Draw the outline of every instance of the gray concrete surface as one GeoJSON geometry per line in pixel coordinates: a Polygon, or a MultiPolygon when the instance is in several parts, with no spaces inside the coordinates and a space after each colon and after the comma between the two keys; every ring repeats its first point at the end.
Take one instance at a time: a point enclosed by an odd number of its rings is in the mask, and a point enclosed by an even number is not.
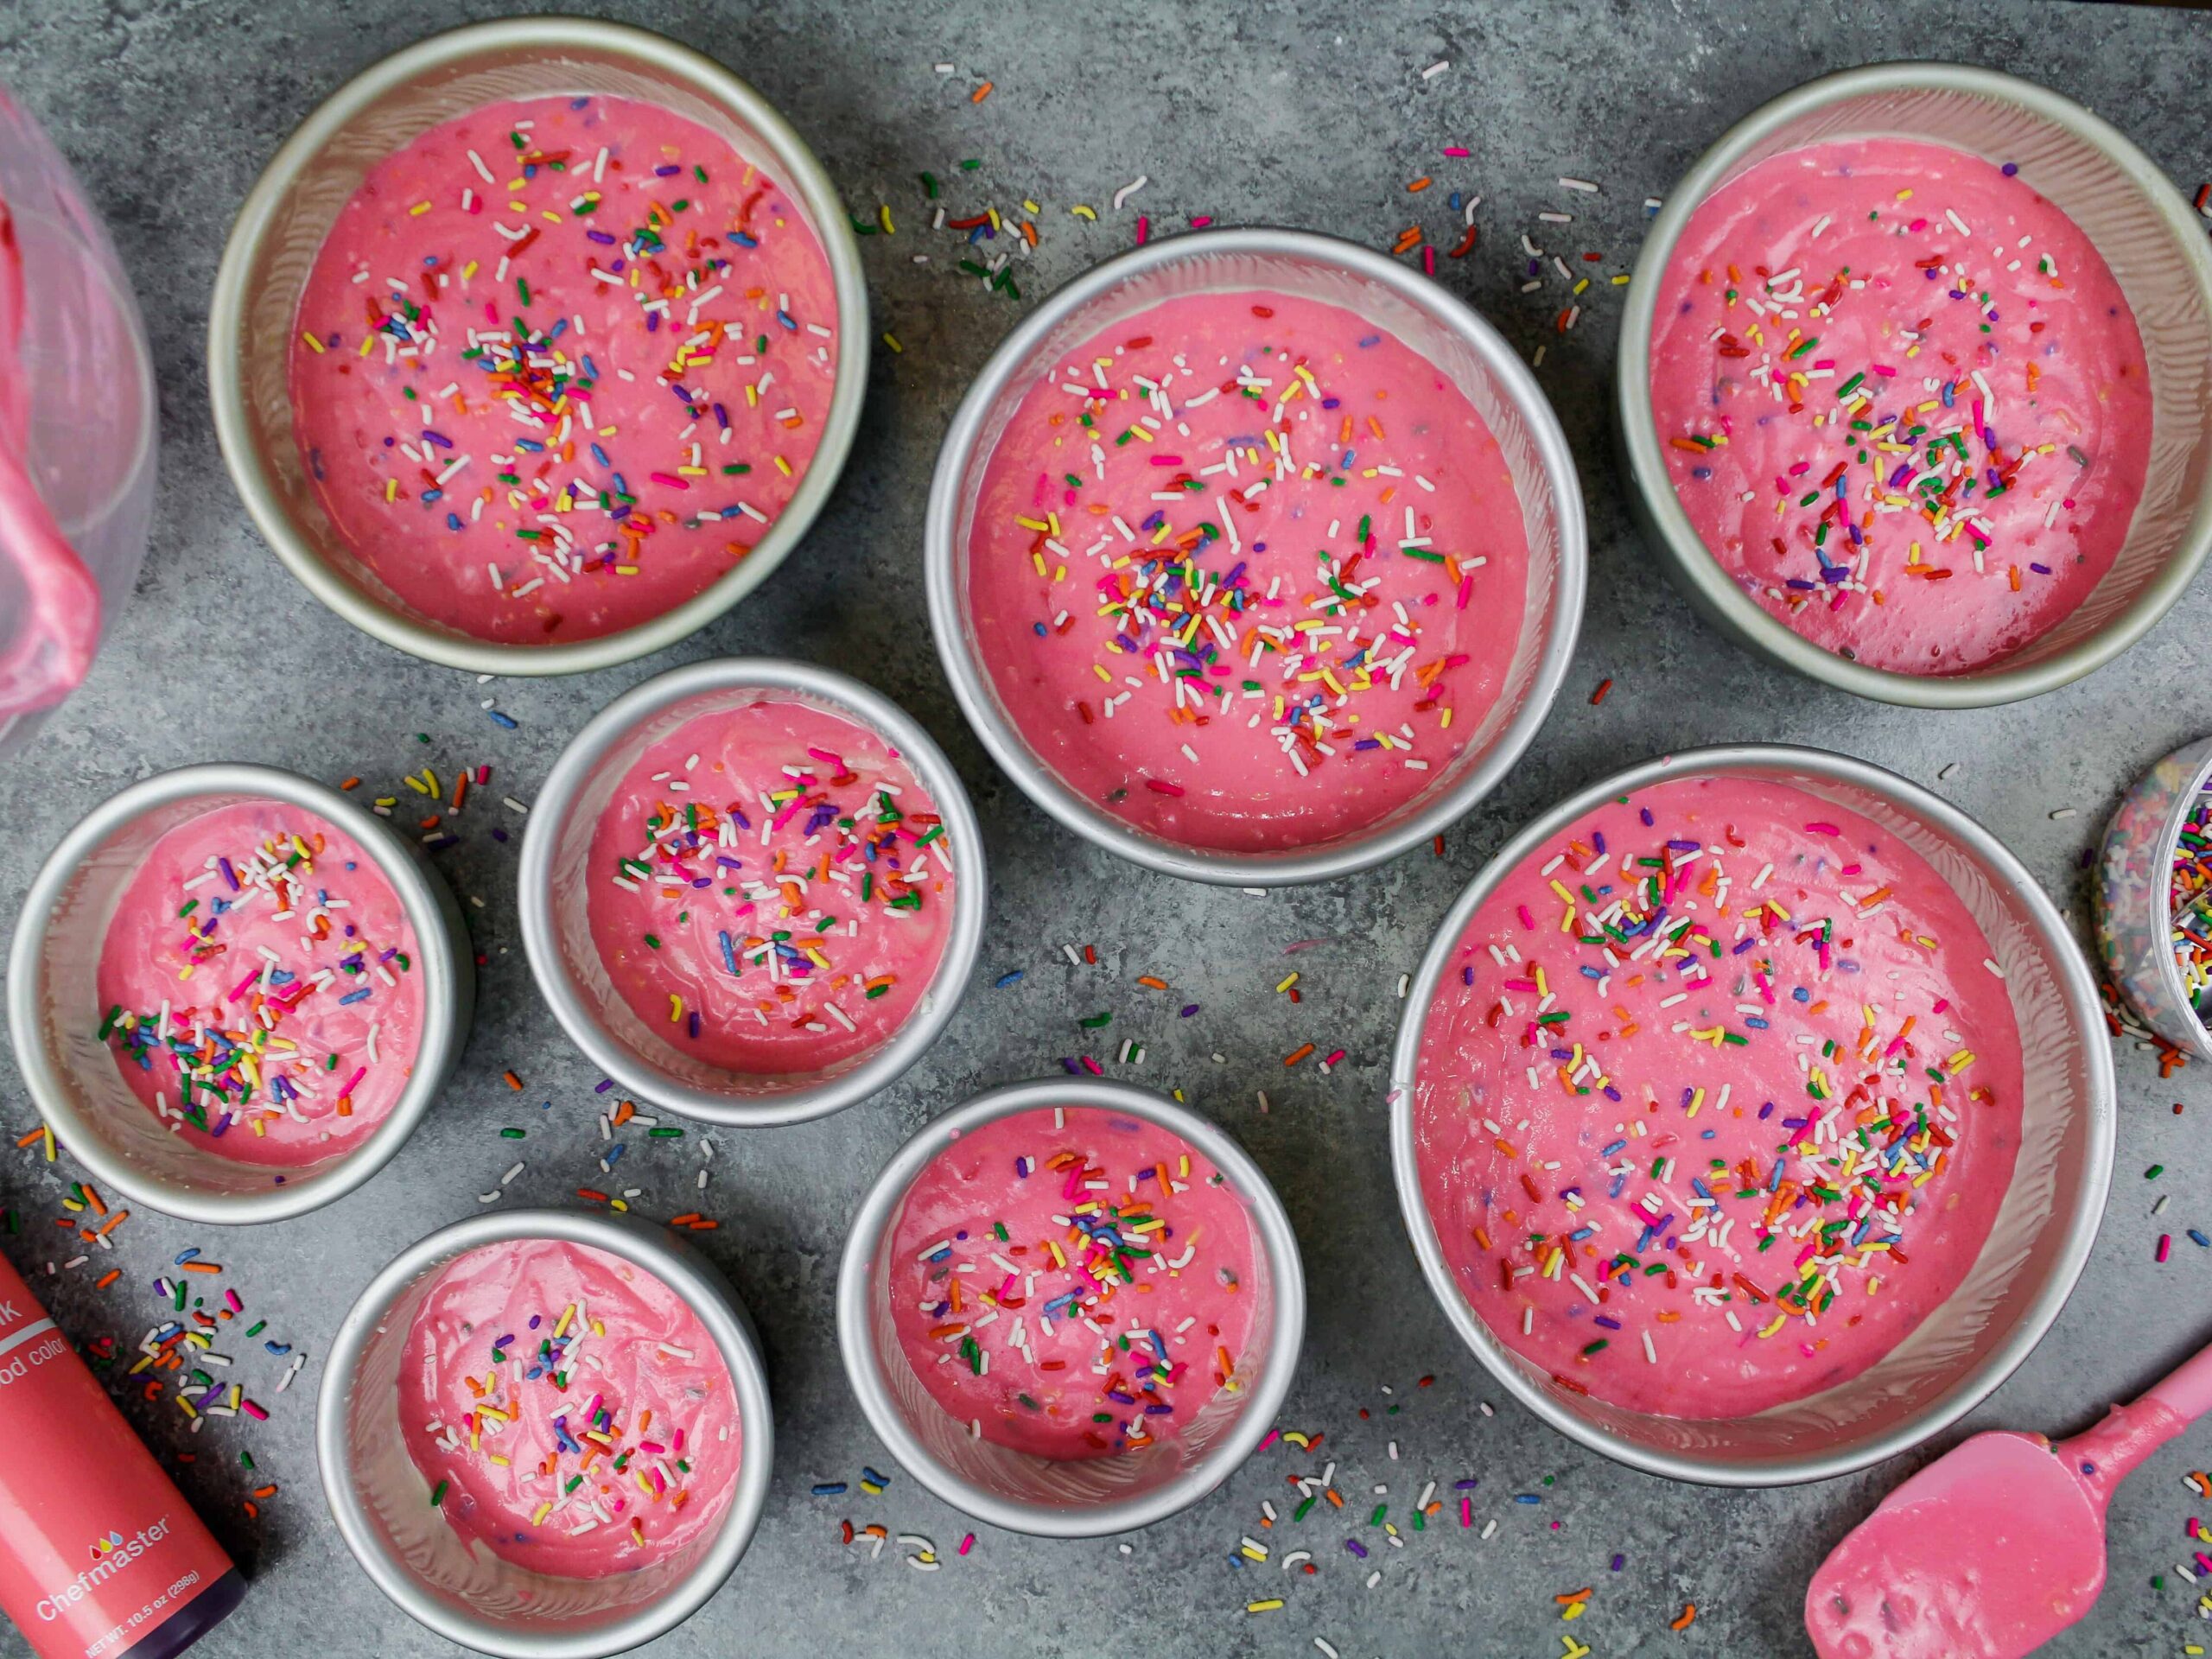
{"type": "MultiPolygon", "coordinates": [[[[1782,740],[1839,747],[1933,783],[1999,831],[2079,918],[2078,862],[2127,779],[2212,720],[2201,631],[2212,622],[2212,582],[2101,675],[2038,702],[1975,714],[1910,714],[1828,695],[1722,645],[1663,584],[1628,526],[1605,427],[1617,296],[1600,284],[1575,333],[1551,334],[1559,285],[1524,296],[1516,236],[1554,205],[1580,216],[1562,243],[1624,270],[1654,195],[1738,114],[1822,70],[1897,55],[1948,55],[2014,70],[2079,95],[2126,129],[2189,190],[2212,168],[2204,86],[2212,23],[2191,13],[2012,0],[1491,3],[1009,6],[673,1],[612,8],[721,57],[788,111],[858,213],[891,204],[899,233],[862,242],[878,317],[906,351],[877,350],[861,442],[816,533],[753,601],[676,652],[604,676],[485,687],[378,647],[309,602],[249,531],[213,446],[200,362],[207,289],[232,209],[289,128],[351,71],[497,1],[9,0],[0,6],[0,76],[48,124],[113,225],[149,320],[163,390],[162,510],[143,581],[86,687],[0,781],[0,925],[40,857],[79,813],[130,779],[192,760],[262,759],[391,794],[410,767],[494,766],[438,862],[474,910],[486,994],[460,1077],[424,1129],[368,1190],[306,1220],[230,1235],[141,1213],[124,1228],[106,1293],[83,1269],[46,1288],[72,1332],[134,1342],[156,1317],[148,1281],[188,1243],[221,1261],[254,1313],[316,1356],[292,1393],[270,1396],[279,1361],[243,1357],[272,1421],[219,1424],[188,1443],[172,1408],[133,1412],[164,1451],[195,1450],[184,1484],[253,1571],[253,1593],[209,1654],[424,1655],[442,1645],[391,1611],[339,1546],[317,1490],[308,1425],[321,1344],[372,1269],[410,1238],[474,1210],[514,1151],[502,1124],[531,1130],[511,1202],[556,1201],[596,1177],[591,1073],[540,1007],[518,952],[500,794],[530,796],[568,734],[616,692],[682,658],[785,652],[859,672],[913,708],[963,767],[982,816],[997,890],[978,982],[947,1037],[898,1088],[823,1124],[718,1140],[713,1250],[750,1298],[770,1344],[780,1459],[766,1524],[731,1585],[660,1649],[667,1654],[1311,1654],[1318,1633],[1346,1654],[1560,1656],[1565,1634],[1613,1655],[1803,1653],[1797,1610],[1811,1564],[1909,1465],[1806,1489],[1725,1495],[1624,1473],[1501,1405],[1421,1288],[1392,1202],[1382,1096],[1397,973],[1413,966],[1449,899],[1518,821],[1605,769],[1699,741],[1782,740]],[[966,380],[1022,308],[952,270],[958,239],[925,233],[917,172],[946,178],[954,210],[1037,200],[1043,245],[1014,268],[1030,299],[1131,239],[1135,213],[1317,226],[1386,246],[1410,222],[1450,245],[1449,189],[1481,193],[1482,245],[1440,275],[1530,351],[1578,449],[1593,523],[1593,597],[1567,693],[1515,777],[1447,842],[1357,880],[1263,899],[1202,890],[1128,869],[1057,830],[993,769],[959,719],[928,645],[916,547],[935,442],[966,380]],[[1279,1529],[1316,1549],[1317,1577],[1235,1567],[1236,1541],[1300,1458],[1270,1451],[1194,1512],[1117,1544],[1033,1542],[980,1529],[973,1554],[929,1576],[839,1547],[839,1519],[925,1532],[950,1550],[967,1527],[899,1473],[883,1497],[813,1498],[808,1487],[884,1460],[847,1391],[831,1339],[831,1286],[847,1215],[891,1149],[955,1099],[1092,1047],[1076,1019],[1104,1007],[1151,1047],[1141,1080],[1182,1088],[1246,1142],[1281,1189],[1304,1239],[1313,1296],[1306,1357],[1284,1423],[1325,1431],[1346,1494],[1475,1475],[1489,1543],[1451,1523],[1355,1568],[1335,1520],[1279,1529]],[[1332,1077],[1280,1062],[1305,1040],[1350,1051],[1332,1077]],[[1289,944],[1309,939],[1299,1006],[1273,994],[1289,944]],[[1149,971],[1204,1008],[1184,1021],[1132,983],[1149,971]],[[1590,1585],[1590,1612],[1562,1625],[1552,1596],[1590,1585]],[[1560,174],[1601,181],[1603,194],[1561,200],[1560,174]],[[283,1488],[249,1521],[240,1502],[257,1479],[283,1488]],[[1152,182],[1118,215],[1107,198],[1141,173],[1152,182]],[[1099,965],[1071,970],[1060,944],[1095,944],[1099,965]],[[520,724],[500,730],[477,707],[490,693],[520,724]],[[1248,1598],[1280,1592],[1287,1609],[1247,1618],[1248,1598]]],[[[2212,1334],[2212,1250],[2150,1260],[2157,1230],[2212,1224],[2211,1087],[2126,1052],[2114,1200],[2092,1265],[2053,1334],[1974,1421],[2070,1431],[2212,1334]],[[2173,1207],[2154,1224],[2144,1167],[2158,1161],[2173,1207]]],[[[2172,1654],[2205,1630],[2171,1573],[2194,1503],[2177,1477],[2212,1458],[2212,1428],[2161,1453],[2114,1505],[2112,1582],[2094,1616],[2053,1649],[2069,1655],[2172,1654]]],[[[42,1273],[69,1171],[0,1145],[0,1196],[25,1218],[10,1255],[42,1273]]],[[[639,1141],[621,1169],[658,1214],[687,1205],[694,1150],[639,1141]]],[[[33,1122],[14,1073],[0,1063],[0,1124],[10,1140],[33,1122]]]]}

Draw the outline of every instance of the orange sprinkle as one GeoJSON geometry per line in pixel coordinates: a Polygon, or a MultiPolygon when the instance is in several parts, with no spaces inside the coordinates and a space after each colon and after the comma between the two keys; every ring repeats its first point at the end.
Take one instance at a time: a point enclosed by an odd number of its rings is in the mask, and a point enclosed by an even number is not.
{"type": "Polygon", "coordinates": [[[1164,990],[1169,988],[1167,982],[1149,975],[1139,976],[1136,982],[1147,988],[1164,990]]]}
{"type": "Polygon", "coordinates": [[[508,1070],[503,1073],[504,1079],[513,1090],[519,1091],[523,1090],[524,1084],[522,1080],[513,1070],[508,1070]]]}
{"type": "Polygon", "coordinates": [[[1428,188],[1433,181],[1432,178],[1425,175],[1408,183],[1407,187],[1408,193],[1418,193],[1428,188]]]}
{"type": "Polygon", "coordinates": [[[122,1269],[115,1268],[111,1270],[96,1281],[96,1288],[104,1289],[112,1284],[122,1276],[122,1269]]]}
{"type": "Polygon", "coordinates": [[[207,1274],[219,1274],[223,1269],[219,1265],[199,1260],[194,1260],[181,1264],[183,1271],[207,1274]]]}
{"type": "Polygon", "coordinates": [[[1316,1046],[1313,1043],[1308,1042],[1285,1058],[1283,1063],[1286,1067],[1294,1065],[1314,1052],[1316,1046]]]}
{"type": "Polygon", "coordinates": [[[1687,1629],[1694,1623],[1696,1616],[1696,1607],[1694,1603],[1686,1603],[1682,1613],[1669,1626],[1670,1630],[1680,1631],[1687,1629]]]}
{"type": "Polygon", "coordinates": [[[971,96],[971,104],[979,104],[986,99],[994,89],[995,83],[987,81],[980,86],[971,96]]]}

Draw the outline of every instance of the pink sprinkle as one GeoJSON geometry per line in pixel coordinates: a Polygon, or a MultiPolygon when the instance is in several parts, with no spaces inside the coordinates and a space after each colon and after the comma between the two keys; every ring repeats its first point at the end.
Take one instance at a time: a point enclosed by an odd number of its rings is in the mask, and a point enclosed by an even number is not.
{"type": "Polygon", "coordinates": [[[1463,1528],[1472,1528],[1471,1497],[1463,1496],[1461,1502],[1461,1517],[1463,1528]]]}
{"type": "Polygon", "coordinates": [[[2171,1235],[2162,1234],[2158,1240],[2156,1250],[2155,1260],[2161,1264],[2168,1261],[2171,1243],[2171,1235]]]}
{"type": "Polygon", "coordinates": [[[1823,822],[1812,822],[1805,824],[1805,828],[1808,832],[1834,836],[1840,836],[1840,830],[1837,825],[1823,822]]]}
{"type": "Polygon", "coordinates": [[[351,1095],[352,1091],[365,1076],[365,1066],[357,1067],[356,1071],[339,1091],[339,1095],[341,1098],[351,1095]]]}
{"type": "Polygon", "coordinates": [[[971,1532],[963,1536],[957,1548],[957,1554],[962,1556],[967,1555],[970,1551],[975,1542],[975,1535],[971,1532]]]}
{"type": "Polygon", "coordinates": [[[1174,797],[1182,797],[1185,792],[1183,787],[1158,779],[1147,779],[1146,782],[1147,788],[1156,792],[1174,797]]]}
{"type": "Polygon", "coordinates": [[[1450,158],[1465,158],[1471,155],[1471,149],[1462,146],[1446,146],[1441,151],[1442,155],[1450,158]]]}
{"type": "Polygon", "coordinates": [[[677,476],[655,470],[649,474],[652,481],[677,489],[688,491],[690,486],[687,481],[677,476]]]}
{"type": "Polygon", "coordinates": [[[257,967],[238,982],[229,993],[227,1000],[232,1002],[238,1001],[260,976],[261,970],[257,967]]]}
{"type": "Polygon", "coordinates": [[[1340,1047],[1325,1058],[1323,1063],[1325,1066],[1333,1067],[1344,1058],[1346,1051],[1340,1047]]]}
{"type": "Polygon", "coordinates": [[[1192,229],[1202,229],[1209,226],[1215,221],[1212,215],[1195,215],[1190,220],[1192,229]]]}
{"type": "Polygon", "coordinates": [[[1103,1069],[1097,1062],[1089,1055],[1080,1057],[1080,1062],[1084,1067],[1094,1076],[1103,1076],[1103,1069]]]}
{"type": "Polygon", "coordinates": [[[241,1408],[246,1414],[256,1421],[265,1421],[269,1416],[266,1410],[250,1399],[243,1399],[241,1402],[241,1408]]]}
{"type": "Polygon", "coordinates": [[[1534,931],[1535,925],[1532,914],[1524,904],[1516,907],[1518,918],[1522,923],[1525,931],[1534,931]]]}
{"type": "Polygon", "coordinates": [[[1280,1439],[1280,1431],[1271,1428],[1255,1449],[1255,1453],[1263,1452],[1280,1439]]]}
{"type": "Polygon", "coordinates": [[[1432,277],[1435,275],[1435,249],[1433,244],[1424,245],[1422,253],[1424,273],[1432,277]]]}
{"type": "Polygon", "coordinates": [[[226,1304],[234,1313],[242,1311],[242,1301],[234,1289],[226,1289],[226,1304]]]}
{"type": "Polygon", "coordinates": [[[836,753],[810,746],[807,752],[811,758],[836,766],[841,771],[844,768],[842,757],[836,753]]]}
{"type": "Polygon", "coordinates": [[[1149,230],[1149,219],[1147,216],[1141,215],[1137,222],[1135,238],[1136,245],[1141,246],[1148,240],[1149,230]]]}
{"type": "Polygon", "coordinates": [[[1463,611],[1466,609],[1472,594],[1474,584],[1474,576],[1471,573],[1463,575],[1456,597],[1456,608],[1463,611]]]}

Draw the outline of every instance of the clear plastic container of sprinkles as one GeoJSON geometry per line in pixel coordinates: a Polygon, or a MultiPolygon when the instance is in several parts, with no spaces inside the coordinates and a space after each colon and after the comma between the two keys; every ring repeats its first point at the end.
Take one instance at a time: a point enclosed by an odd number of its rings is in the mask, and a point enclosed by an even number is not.
{"type": "Polygon", "coordinates": [[[2212,1060],[2212,1033],[2208,1033],[2205,1014],[2212,1001],[2212,736],[2205,736],[2166,754],[2126,792],[2107,829],[2101,853],[2095,892],[2100,952],[2113,982],[2153,1038],[2187,1054],[2212,1060]]]}

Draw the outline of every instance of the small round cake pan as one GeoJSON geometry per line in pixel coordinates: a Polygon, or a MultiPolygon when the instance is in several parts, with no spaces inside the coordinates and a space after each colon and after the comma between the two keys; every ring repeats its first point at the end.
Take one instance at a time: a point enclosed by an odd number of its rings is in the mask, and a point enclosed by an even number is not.
{"type": "Polygon", "coordinates": [[[2182,595],[2212,548],[2212,261],[2202,221],[2152,161],[2115,128],[2060,93],[1999,72],[1937,62],[1896,62],[1847,70],[1804,84],[1752,112],[1728,131],[1675,186],[1648,232],[1628,291],[1617,363],[1618,438],[1637,523],[1674,581],[1705,619],[1738,645],[1824,683],[1872,699],[1916,708],[1955,709],[1994,705],[2047,692],[2088,674],[2136,643],[2182,595]],[[2018,168],[2018,176],[2068,215],[2098,247],[2140,324],[2153,391],[2153,427],[2146,482],[2128,535],[2110,570],[2075,613],[2024,648],[1979,670],[1950,676],[1916,676],[1862,664],[1821,648],[1764,609],[1708,553],[1679,501],[1666,467],[1649,393],[1656,302],[1676,245],[1696,210],[1727,183],[1766,159],[1815,143],[1878,137],[1923,141],[2018,168]]]}
{"type": "Polygon", "coordinates": [[[706,1257],[671,1233],[632,1216],[543,1209],[481,1214],[434,1232],[403,1251],[362,1290],[331,1344],[316,1410],[315,1444],[326,1499],[346,1545],[372,1580],[402,1611],[446,1640],[507,1659],[596,1659],[642,1644],[673,1629],[699,1610],[728,1578],[753,1537],[772,1477],[774,1432],[766,1372],[751,1317],[727,1279],[706,1257]],[[657,1564],[597,1579],[570,1579],[537,1573],[469,1548],[447,1523],[404,1445],[397,1408],[400,1363],[413,1319],[438,1272],[477,1248],[547,1239],[598,1249],[627,1260],[677,1293],[716,1343],[734,1382],[743,1440],[734,1494],[719,1530],[657,1564]]]}
{"type": "Polygon", "coordinates": [[[1502,1385],[1554,1429],[1629,1466],[1677,1480],[1759,1488],[1838,1477],[1916,1448],[1979,1404],[2026,1358],[2063,1307],[2094,1244],[2107,1196],[2116,1131],[2115,1075],[2095,985],[2065,923],[2031,875],[1989,830],[1926,790],[1875,765],[1829,753],[1777,745],[1715,747],[1649,760],[1590,785],[1532,821],[1484,866],[1444,918],[1408,992],[1395,1046],[1389,1100],[1393,1160],[1402,1213],[1425,1278],[1456,1332],[1502,1385]],[[1429,1010],[1475,912],[1515,868],[1599,806],[1673,779],[1719,775],[1788,785],[1870,820],[1918,855],[1950,885],[1988,939],[2008,988],[2024,1049],[2024,1120],[2011,1186],[1978,1259],[1953,1295],[1877,1364],[1845,1383],[1751,1416],[1700,1420],[1637,1413],[1562,1388],[1501,1341],[1465,1297],[1443,1255],[1421,1180],[1414,1079],[1429,1010]]]}
{"type": "Polygon", "coordinates": [[[475,992],[474,957],[463,918],[448,888],[417,849],[341,792],[288,771],[243,763],[181,767],[138,782],[104,802],[67,834],[30,882],[15,931],[9,958],[8,1013],[16,1058],[34,1103],[54,1134],[99,1183],[136,1202],[194,1222],[233,1224],[282,1220],[322,1206],[364,1185],[392,1158],[423,1116],[451,1074],[470,1029],[475,992]],[[107,1044],[99,1035],[98,964],[111,918],[154,843],[171,830],[209,811],[253,798],[282,802],[316,815],[354,840],[395,891],[417,941],[423,983],[422,1039],[406,1087],[383,1122],[352,1150],[303,1169],[277,1170],[224,1158],[174,1133],[131,1093],[107,1044]]]}
{"type": "Polygon", "coordinates": [[[728,611],[769,576],[804,535],[826,501],[851,448],[865,394],[869,334],[865,282],[848,216],[824,169],[797,132],[759,92],[713,60],[655,33],[613,22],[557,16],[510,18],[459,28],[418,42],[370,67],[327,98],[278,150],[243,204],[221,258],[211,301],[207,369],[217,436],[232,480],[261,534],[287,569],[326,607],[381,641],[431,662],[489,675],[556,675],[604,669],[677,644],[728,611]],[[839,355],[830,406],[818,449],[788,505],[739,565],[694,598],[641,625],[601,637],[539,646],[492,643],[429,620],[400,601],[339,538],[315,495],[296,442],[288,373],[299,302],[323,239],[370,170],[428,130],[491,101],[563,95],[615,97],[658,105],[708,127],[776,179],[801,203],[833,270],[839,355]]]}
{"type": "Polygon", "coordinates": [[[1151,1090],[1109,1081],[1070,1077],[1004,1086],[975,1097],[931,1122],[898,1153],[864,1198],[849,1237],[837,1287],[838,1338],[846,1371],[868,1422],[894,1459],[937,1497],[977,1519],[1009,1530],[1047,1538],[1093,1537],[1135,1530],[1195,1505],[1237,1469],[1265,1438],[1288,1391],[1303,1341],[1306,1303],[1302,1262],[1288,1218],[1267,1178],[1231,1137],[1197,1114],[1151,1090]],[[908,1192],[929,1163],[963,1135],[1003,1116],[1052,1107],[1092,1108],[1141,1119],[1173,1132],[1211,1162],[1245,1205],[1260,1243],[1261,1357],[1251,1386],[1238,1395],[1217,1395],[1179,1438],[1109,1457],[1062,1462],[1022,1452],[976,1437],[930,1397],[901,1351],[892,1313],[888,1251],[908,1192]]]}
{"type": "Polygon", "coordinates": [[[2188,998],[2173,939],[2171,876],[2182,830],[2212,778],[2212,735],[2191,742],[2163,758],[2125,794],[2104,835],[2095,892],[2099,939],[2105,966],[2120,992],[2158,1038],[2183,1052],[2212,1062],[2212,1035],[2188,998]]]}
{"type": "Polygon", "coordinates": [[[525,952],[540,990],[569,1037],[608,1077],[640,1098],[702,1122],[729,1127],[760,1127],[818,1118],[862,1100],[899,1077],[941,1034],[963,996],[979,951],[988,895],[982,840],[964,787],[951,764],[919,724],[896,704],[857,680],[812,664],[776,658],[722,658],[694,664],[658,676],[616,699],[588,722],[563,751],[534,803],[519,861],[520,918],[525,952]],[[613,987],[592,943],[586,869],[597,819],[626,770],[650,747],[692,719],[765,696],[804,703],[838,714],[877,734],[895,748],[938,806],[956,874],[952,931],[931,983],[918,1007],[886,1043],[821,1072],[756,1076],[734,1073],[683,1053],[636,1014],[613,987]]]}
{"type": "Polygon", "coordinates": [[[1587,565],[1586,515],[1573,461],[1554,414],[1525,363],[1485,320],[1432,279],[1371,250],[1323,234],[1255,227],[1164,238],[1106,261],[1052,294],[1004,340],[974,382],[951,422],[938,457],[925,524],[924,556],[931,624],[940,658],[967,718],[1001,767],[1045,811],[1081,837],[1143,867],[1189,880],[1242,887],[1286,886],[1332,879],[1379,864],[1452,826],[1503,779],[1543,722],[1572,657],[1583,610],[1587,565]],[[1182,295],[1262,289],[1346,308],[1388,332],[1453,380],[1497,439],[1521,505],[1531,560],[1518,642],[1497,700],[1467,744],[1425,791],[1380,822],[1322,844],[1262,853],[1235,853],[1194,848],[1139,830],[1070,787],[1027,741],[982,662],[969,617],[968,547],[981,485],[997,443],[1027,392],[1069,350],[1137,313],[1182,295]]]}

